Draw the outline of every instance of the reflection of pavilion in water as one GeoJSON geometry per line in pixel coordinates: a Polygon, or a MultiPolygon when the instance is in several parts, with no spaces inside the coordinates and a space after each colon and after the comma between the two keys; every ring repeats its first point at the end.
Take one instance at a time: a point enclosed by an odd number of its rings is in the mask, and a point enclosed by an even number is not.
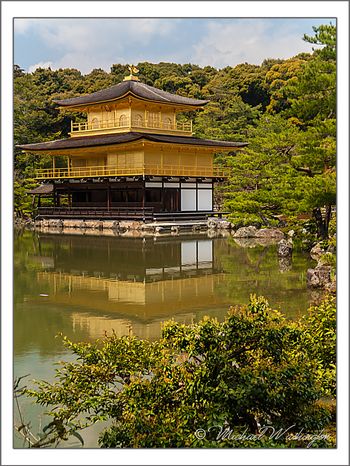
{"type": "Polygon", "coordinates": [[[50,242],[53,249],[53,267],[38,273],[38,280],[49,284],[50,291],[47,300],[52,303],[73,307],[80,310],[72,313],[73,326],[85,327],[92,337],[102,336],[104,330],[114,329],[117,334],[126,334],[131,326],[135,334],[147,338],[156,337],[160,332],[160,322],[174,316],[178,320],[188,323],[195,319],[195,311],[224,306],[225,302],[215,292],[215,287],[225,279],[215,256],[215,240],[201,237],[156,239],[104,238],[99,239],[70,237],[42,237],[41,242],[50,242]]]}

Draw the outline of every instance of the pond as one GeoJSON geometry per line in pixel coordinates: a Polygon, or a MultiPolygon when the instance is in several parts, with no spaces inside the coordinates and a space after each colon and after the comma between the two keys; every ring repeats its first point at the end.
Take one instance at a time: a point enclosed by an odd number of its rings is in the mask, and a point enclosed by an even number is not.
{"type": "MultiPolygon", "coordinates": [[[[133,237],[121,236],[115,237],[47,234],[29,231],[15,232],[14,241],[14,376],[18,377],[29,374],[26,384],[32,379],[53,379],[56,361],[70,358],[62,346],[61,338],[54,338],[60,332],[77,342],[93,340],[113,331],[119,336],[131,334],[148,340],[160,337],[162,321],[172,319],[184,323],[196,322],[206,315],[222,320],[231,305],[247,304],[251,293],[265,296],[273,307],[279,309],[292,319],[302,315],[313,298],[306,285],[306,270],[314,264],[305,253],[294,251],[291,262],[278,260],[275,244],[260,244],[253,241],[235,239],[229,235],[212,237],[205,233],[176,236],[133,237]]],[[[25,419],[31,421],[33,432],[38,432],[45,421],[42,414],[44,410],[21,397],[21,409],[25,419]]],[[[96,436],[92,428],[84,438],[86,447],[96,446],[96,436]]],[[[23,447],[23,439],[16,433],[15,448],[23,447]]],[[[15,407],[15,420],[18,420],[18,413],[15,407]]]]}

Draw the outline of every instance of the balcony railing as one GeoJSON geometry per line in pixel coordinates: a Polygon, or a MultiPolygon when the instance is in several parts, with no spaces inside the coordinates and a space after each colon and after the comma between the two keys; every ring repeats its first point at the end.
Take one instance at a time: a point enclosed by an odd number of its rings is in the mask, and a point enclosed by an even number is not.
{"type": "Polygon", "coordinates": [[[182,166],[170,166],[147,165],[143,166],[133,166],[120,168],[116,166],[100,166],[78,167],[54,168],[37,170],[35,178],[40,180],[47,179],[83,178],[110,177],[145,176],[160,176],[183,177],[217,177],[222,178],[227,177],[226,171],[220,168],[215,167],[199,166],[190,167],[182,166]]]}
{"type": "Polygon", "coordinates": [[[132,119],[125,117],[125,119],[112,121],[103,121],[88,123],[89,122],[77,123],[71,122],[71,133],[84,133],[108,130],[117,130],[124,131],[128,129],[131,130],[145,130],[143,129],[160,130],[170,132],[177,132],[186,133],[190,135],[192,134],[192,121],[180,122],[176,121],[175,123],[166,122],[157,119],[151,120],[132,119]]]}

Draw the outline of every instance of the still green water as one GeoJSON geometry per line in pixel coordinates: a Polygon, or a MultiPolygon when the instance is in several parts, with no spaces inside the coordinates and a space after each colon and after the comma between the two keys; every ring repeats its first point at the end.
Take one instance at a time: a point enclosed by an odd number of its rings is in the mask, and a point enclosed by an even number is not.
{"type": "MultiPolygon", "coordinates": [[[[231,237],[210,237],[206,234],[166,237],[161,236],[144,238],[60,235],[25,232],[14,232],[14,377],[30,374],[26,383],[33,379],[53,379],[56,361],[72,358],[64,349],[60,339],[54,337],[60,332],[77,342],[96,339],[113,330],[119,335],[133,334],[141,338],[155,339],[160,336],[162,322],[171,318],[183,323],[191,323],[207,315],[223,320],[229,306],[247,303],[251,293],[265,296],[273,307],[280,309],[290,318],[296,318],[305,312],[312,298],[306,284],[306,270],[314,264],[307,255],[294,251],[291,263],[278,261],[275,245],[264,245],[245,240],[236,241],[231,237]]],[[[31,421],[33,432],[38,432],[45,422],[44,409],[21,398],[21,406],[25,419],[31,421]]],[[[96,447],[96,432],[91,428],[84,436],[86,447],[96,447]]],[[[16,433],[15,447],[23,447],[23,441],[16,433]]],[[[15,422],[19,414],[15,408],[15,422]]]]}

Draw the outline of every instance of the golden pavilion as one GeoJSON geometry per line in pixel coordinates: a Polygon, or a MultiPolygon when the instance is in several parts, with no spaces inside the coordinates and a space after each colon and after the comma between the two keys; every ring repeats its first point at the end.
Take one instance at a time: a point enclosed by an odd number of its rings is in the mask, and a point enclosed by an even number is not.
{"type": "Polygon", "coordinates": [[[39,217],[65,218],[156,219],[155,215],[163,219],[204,218],[214,214],[213,188],[215,183],[225,180],[224,170],[213,165],[213,157],[215,152],[232,152],[244,147],[247,143],[201,139],[193,136],[191,121],[180,119],[178,114],[203,108],[209,101],[190,98],[172,94],[140,82],[135,67],[129,67],[130,73],[122,82],[109,88],[87,95],[55,101],[61,108],[86,114],[86,121],[82,123],[71,123],[70,138],[18,146],[27,152],[52,156],[52,168],[36,170],[35,178],[43,184],[30,192],[38,197],[39,217]],[[40,207],[40,198],[44,195],[53,198],[53,207],[40,207]],[[63,168],[57,161],[67,160],[63,168]]]}

